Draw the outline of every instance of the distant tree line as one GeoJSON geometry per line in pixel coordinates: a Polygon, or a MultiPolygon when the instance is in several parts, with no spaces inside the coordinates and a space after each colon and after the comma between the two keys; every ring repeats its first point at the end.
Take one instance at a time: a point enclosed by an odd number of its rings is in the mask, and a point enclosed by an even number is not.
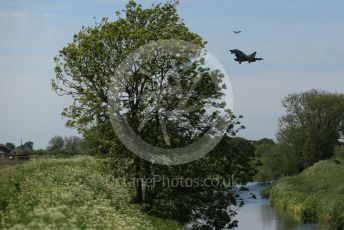
{"type": "Polygon", "coordinates": [[[16,154],[27,153],[32,153],[34,151],[33,147],[34,143],[32,141],[28,141],[21,145],[17,146],[13,143],[9,142],[4,144],[0,144],[1,146],[2,151],[3,151],[8,154],[12,153],[16,154]]]}
{"type": "Polygon", "coordinates": [[[83,139],[81,138],[76,136],[64,137],[56,135],[50,139],[49,144],[46,150],[47,153],[52,154],[65,154],[72,155],[85,154],[87,151],[87,146],[83,139]]]}

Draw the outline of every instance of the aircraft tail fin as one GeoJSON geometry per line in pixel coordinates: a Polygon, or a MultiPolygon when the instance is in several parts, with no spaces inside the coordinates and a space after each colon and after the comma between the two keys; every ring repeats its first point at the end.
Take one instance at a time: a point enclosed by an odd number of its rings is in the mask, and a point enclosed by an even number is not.
{"type": "Polygon", "coordinates": [[[250,57],[255,58],[257,53],[258,52],[255,52],[251,54],[250,57]]]}

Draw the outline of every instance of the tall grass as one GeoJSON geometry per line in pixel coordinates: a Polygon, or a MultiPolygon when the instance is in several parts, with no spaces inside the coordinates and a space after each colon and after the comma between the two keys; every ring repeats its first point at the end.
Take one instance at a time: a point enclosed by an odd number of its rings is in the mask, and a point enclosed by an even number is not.
{"type": "Polygon", "coordinates": [[[325,161],[320,161],[297,176],[284,178],[275,183],[270,191],[270,199],[273,205],[290,210],[297,214],[303,221],[316,221],[321,222],[323,229],[336,230],[340,230],[344,229],[344,160],[341,158],[336,158],[325,161]]]}
{"type": "Polygon", "coordinates": [[[142,212],[139,207],[131,203],[132,195],[130,188],[115,186],[108,178],[94,158],[88,157],[76,157],[65,159],[48,159],[38,160],[7,168],[0,172],[0,229],[167,229],[184,229],[179,225],[172,221],[158,219],[150,216],[142,212]]]}

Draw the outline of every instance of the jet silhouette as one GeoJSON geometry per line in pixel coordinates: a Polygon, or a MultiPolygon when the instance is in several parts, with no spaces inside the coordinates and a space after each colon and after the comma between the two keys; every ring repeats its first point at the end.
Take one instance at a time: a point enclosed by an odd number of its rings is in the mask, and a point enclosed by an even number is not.
{"type": "Polygon", "coordinates": [[[238,34],[242,32],[241,30],[237,31],[232,31],[236,34],[238,34]]]}
{"type": "Polygon", "coordinates": [[[249,63],[258,61],[259,60],[265,60],[262,58],[256,58],[256,56],[257,52],[252,53],[251,55],[247,55],[243,52],[237,49],[233,49],[235,50],[230,50],[231,54],[235,54],[236,58],[234,60],[240,63],[238,64],[241,64],[243,62],[249,62],[249,63]]]}

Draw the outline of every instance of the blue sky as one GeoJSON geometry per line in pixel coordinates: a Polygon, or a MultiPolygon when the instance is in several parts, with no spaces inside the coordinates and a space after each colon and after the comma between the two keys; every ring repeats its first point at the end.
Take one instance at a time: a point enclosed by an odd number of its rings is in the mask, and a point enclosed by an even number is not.
{"type": "MultiPolygon", "coordinates": [[[[274,138],[277,129],[278,119],[283,113],[280,102],[287,94],[316,88],[344,93],[344,16],[342,12],[344,8],[344,2],[337,0],[328,1],[318,0],[293,0],[287,1],[265,0],[260,1],[252,0],[237,1],[231,0],[180,0],[179,13],[191,30],[199,34],[208,41],[208,48],[224,67],[229,75],[234,92],[235,113],[244,114],[244,123],[248,129],[240,134],[249,138],[256,139],[265,137],[274,138]],[[258,50],[258,56],[264,57],[265,61],[257,63],[240,65],[234,61],[227,50],[237,48],[249,53],[258,50]],[[243,30],[242,34],[234,36],[232,30],[243,30]]],[[[37,148],[45,148],[52,135],[75,135],[76,131],[64,127],[65,120],[60,116],[62,108],[70,104],[71,99],[56,96],[50,87],[50,80],[54,77],[53,66],[53,58],[61,48],[71,41],[73,34],[79,31],[82,25],[92,25],[96,16],[99,20],[103,15],[114,19],[114,12],[123,9],[126,0],[16,0],[4,1],[0,2],[0,120],[0,143],[9,142],[20,143],[20,138],[24,141],[32,140],[37,148]]],[[[147,6],[160,1],[154,0],[137,1],[147,6]]]]}

